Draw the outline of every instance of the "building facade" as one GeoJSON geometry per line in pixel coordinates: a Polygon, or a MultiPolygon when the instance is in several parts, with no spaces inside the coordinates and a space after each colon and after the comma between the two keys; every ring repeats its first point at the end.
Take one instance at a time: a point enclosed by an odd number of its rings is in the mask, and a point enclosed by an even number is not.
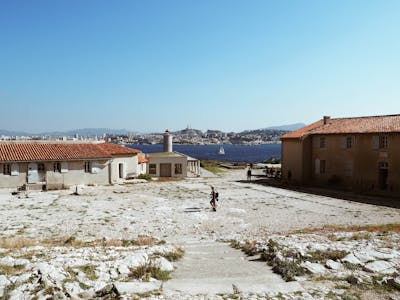
{"type": "Polygon", "coordinates": [[[57,143],[30,142],[18,143],[6,142],[8,143],[0,143],[0,188],[8,188],[19,187],[24,185],[31,186],[41,186],[47,189],[53,189],[66,188],[73,185],[84,184],[108,184],[117,183],[136,175],[138,171],[138,162],[137,155],[140,151],[109,143],[73,143],[69,142],[57,143]]]}
{"type": "Polygon", "coordinates": [[[282,136],[282,178],[293,183],[338,187],[359,192],[366,192],[370,193],[400,195],[400,115],[332,119],[326,117],[308,126],[282,136]]]}
{"type": "Polygon", "coordinates": [[[195,177],[200,176],[200,161],[196,159],[181,153],[175,152],[173,150],[172,136],[167,129],[164,134],[163,147],[164,152],[147,154],[146,157],[148,162],[147,165],[147,173],[154,177],[172,177],[176,178],[195,177]]]}

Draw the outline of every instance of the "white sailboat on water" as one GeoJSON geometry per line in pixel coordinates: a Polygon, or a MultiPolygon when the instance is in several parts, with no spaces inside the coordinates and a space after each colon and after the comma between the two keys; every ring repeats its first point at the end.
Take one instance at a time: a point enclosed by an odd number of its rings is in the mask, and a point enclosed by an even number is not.
{"type": "Polygon", "coordinates": [[[224,155],[225,153],[224,148],[221,146],[218,153],[220,155],[224,155]]]}

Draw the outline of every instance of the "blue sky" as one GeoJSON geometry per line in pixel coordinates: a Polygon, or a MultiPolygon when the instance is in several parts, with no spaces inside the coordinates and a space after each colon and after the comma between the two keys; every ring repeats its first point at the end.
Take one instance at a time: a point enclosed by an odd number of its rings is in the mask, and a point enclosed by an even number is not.
{"type": "Polygon", "coordinates": [[[0,0],[0,101],[2,109],[0,129],[19,130],[34,132],[93,127],[123,128],[141,132],[183,129],[189,124],[192,128],[238,131],[299,122],[310,123],[326,115],[338,117],[400,113],[400,1],[347,1],[289,1],[184,0],[114,1],[89,0],[85,1],[38,1],[0,0]]]}

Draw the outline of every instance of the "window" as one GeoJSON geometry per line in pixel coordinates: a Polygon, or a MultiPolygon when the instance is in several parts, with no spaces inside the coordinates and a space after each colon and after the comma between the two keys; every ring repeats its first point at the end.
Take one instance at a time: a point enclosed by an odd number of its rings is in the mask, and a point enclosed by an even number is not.
{"type": "Polygon", "coordinates": [[[86,173],[90,173],[91,171],[91,165],[89,161],[85,161],[84,164],[84,172],[86,173]]]}
{"type": "Polygon", "coordinates": [[[40,172],[44,172],[45,170],[45,165],[43,163],[39,163],[38,166],[38,171],[40,172]]]}
{"type": "Polygon", "coordinates": [[[352,143],[353,145],[352,141],[352,137],[346,137],[346,148],[348,149],[352,148],[352,143]]]}
{"type": "Polygon", "coordinates": [[[182,174],[182,164],[175,164],[175,174],[182,174]]]}
{"type": "Polygon", "coordinates": [[[61,163],[59,162],[55,162],[53,165],[53,171],[56,172],[61,172],[61,163]]]}
{"type": "Polygon", "coordinates": [[[156,164],[149,164],[149,174],[155,175],[156,173],[156,164]]]}
{"type": "Polygon", "coordinates": [[[325,148],[326,146],[326,141],[325,137],[321,137],[320,136],[319,143],[320,148],[325,148]]]}
{"type": "Polygon", "coordinates": [[[388,145],[388,137],[386,136],[379,136],[379,149],[387,149],[388,145]]]}
{"type": "Polygon", "coordinates": [[[320,174],[325,174],[326,168],[326,161],[324,160],[320,160],[320,174]]]}
{"type": "Polygon", "coordinates": [[[3,164],[3,174],[6,175],[11,175],[11,168],[10,164],[3,164]]]}
{"type": "Polygon", "coordinates": [[[350,160],[345,162],[345,167],[344,172],[345,176],[350,177],[352,177],[353,173],[353,161],[350,160]]]}

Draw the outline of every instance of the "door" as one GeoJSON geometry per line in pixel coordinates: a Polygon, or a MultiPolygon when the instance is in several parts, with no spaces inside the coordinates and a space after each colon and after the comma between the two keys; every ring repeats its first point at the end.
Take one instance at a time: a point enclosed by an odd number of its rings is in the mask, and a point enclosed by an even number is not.
{"type": "Polygon", "coordinates": [[[44,182],[46,181],[45,176],[46,178],[45,173],[46,175],[45,171],[45,167],[44,163],[39,163],[38,166],[38,181],[40,182],[44,182]]]}
{"type": "Polygon", "coordinates": [[[172,168],[170,163],[168,164],[167,164],[163,163],[165,164],[160,164],[160,177],[171,177],[172,171],[171,173],[172,168]]]}
{"type": "Polygon", "coordinates": [[[39,182],[38,170],[38,166],[37,163],[29,163],[28,166],[28,183],[35,183],[39,182]]]}
{"type": "Polygon", "coordinates": [[[379,188],[382,190],[386,190],[388,186],[388,163],[386,162],[380,162],[379,165],[379,188]]]}
{"type": "Polygon", "coordinates": [[[119,163],[119,178],[121,178],[121,179],[125,177],[125,170],[124,165],[123,163],[119,163]]]}

